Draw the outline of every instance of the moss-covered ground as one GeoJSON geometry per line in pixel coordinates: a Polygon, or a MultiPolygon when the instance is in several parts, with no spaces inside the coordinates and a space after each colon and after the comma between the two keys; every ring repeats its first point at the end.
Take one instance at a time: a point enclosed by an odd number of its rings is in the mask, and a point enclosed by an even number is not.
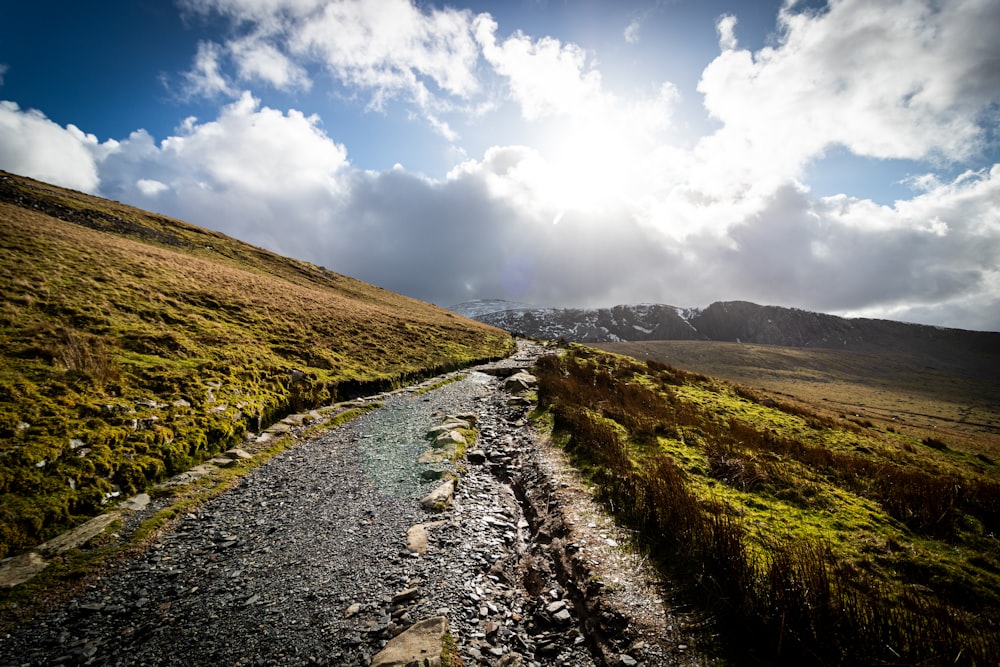
{"type": "Polygon", "coordinates": [[[992,664],[1000,653],[1000,469],[991,459],[936,439],[807,409],[801,401],[785,403],[754,389],[666,366],[574,346],[562,357],[545,357],[538,363],[540,416],[551,420],[555,436],[590,476],[602,496],[671,575],[686,583],[690,598],[715,620],[729,650],[771,664],[992,664]]]}
{"type": "Polygon", "coordinates": [[[288,413],[391,388],[478,361],[506,356],[513,344],[507,334],[434,307],[321,268],[259,249],[210,231],[102,199],[0,172],[0,535],[0,557],[15,554],[104,509],[109,504],[206,459],[288,413]]]}

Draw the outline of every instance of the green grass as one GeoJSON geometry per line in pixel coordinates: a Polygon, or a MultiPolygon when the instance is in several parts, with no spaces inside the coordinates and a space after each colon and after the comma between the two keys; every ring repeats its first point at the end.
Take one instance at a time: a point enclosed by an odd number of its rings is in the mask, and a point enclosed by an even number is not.
{"type": "Polygon", "coordinates": [[[787,404],[800,404],[813,413],[873,425],[923,439],[929,437],[946,441],[951,449],[1000,461],[1000,384],[995,380],[1000,372],[1000,350],[988,352],[942,344],[933,356],[925,351],[888,350],[877,353],[702,341],[649,341],[641,342],[594,344],[597,348],[643,360],[651,359],[681,369],[739,383],[787,404]]]}
{"type": "Polygon", "coordinates": [[[505,356],[513,345],[506,333],[316,266],[254,248],[220,234],[109,201],[0,172],[0,395],[0,558],[17,553],[102,510],[112,493],[125,497],[243,441],[244,435],[288,414],[364,394],[381,392],[478,361],[505,356]]]}
{"type": "Polygon", "coordinates": [[[600,495],[672,576],[686,584],[688,596],[712,618],[732,649],[769,663],[876,664],[988,664],[1000,651],[1000,485],[995,464],[914,436],[808,410],[801,402],[782,404],[749,388],[650,361],[646,363],[574,345],[563,358],[545,357],[537,364],[540,410],[552,422],[555,438],[598,487],[600,495]]]}

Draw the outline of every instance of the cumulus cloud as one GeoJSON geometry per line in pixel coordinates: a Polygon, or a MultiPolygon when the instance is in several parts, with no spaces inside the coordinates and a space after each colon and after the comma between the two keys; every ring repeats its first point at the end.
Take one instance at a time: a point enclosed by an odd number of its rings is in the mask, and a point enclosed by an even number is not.
{"type": "Polygon", "coordinates": [[[507,79],[513,97],[519,104],[525,119],[534,120],[551,115],[566,115],[590,104],[591,100],[602,96],[600,71],[588,66],[587,52],[575,44],[563,44],[559,40],[548,37],[535,40],[519,32],[503,41],[498,41],[496,35],[498,24],[488,15],[479,15],[474,22],[475,35],[486,60],[492,64],[498,73],[507,79]]]}
{"type": "Polygon", "coordinates": [[[50,165],[65,165],[66,147],[75,145],[89,185],[100,183],[101,194],[166,213],[443,306],[470,298],[496,296],[549,305],[606,305],[620,302],[659,301],[687,306],[726,297],[855,314],[890,313],[942,324],[1000,329],[996,306],[1000,272],[1000,165],[945,181],[919,178],[924,190],[890,207],[845,196],[816,198],[805,187],[787,184],[752,204],[665,197],[655,207],[620,201],[598,208],[561,209],[545,186],[554,166],[536,149],[515,146],[495,147],[455,168],[445,179],[431,179],[397,168],[381,173],[352,169],[345,149],[319,127],[318,118],[270,109],[245,93],[210,122],[189,119],[159,144],[144,130],[105,144],[6,102],[0,108],[0,142],[9,156],[11,128],[33,134],[32,149],[50,165]],[[726,217],[731,223],[715,228],[691,221],[693,231],[682,240],[649,219],[658,215],[682,223],[693,216],[726,217]]]}
{"type": "Polygon", "coordinates": [[[202,122],[190,117],[178,128],[177,133],[157,143],[146,131],[135,132],[100,162],[103,195],[166,213],[289,254],[301,249],[295,238],[300,235],[307,239],[301,245],[306,248],[314,242],[327,211],[341,194],[343,173],[350,168],[345,147],[333,141],[319,126],[319,119],[294,110],[283,112],[263,106],[250,93],[243,93],[238,100],[224,107],[216,120],[202,122]]]}
{"type": "Polygon", "coordinates": [[[737,47],[734,16],[724,16],[717,22],[722,52],[704,71],[698,87],[709,113],[724,124],[717,137],[724,145],[737,148],[734,158],[749,165],[765,162],[769,149],[780,147],[779,164],[789,175],[830,146],[841,145],[862,157],[963,160],[981,151],[984,131],[978,120],[1000,91],[1000,46],[992,28],[1000,22],[1000,4],[971,0],[940,3],[927,0],[897,0],[874,3],[863,0],[831,0],[826,11],[797,10],[795,3],[787,3],[778,14],[778,43],[753,53],[737,47]]]}
{"type": "Polygon", "coordinates": [[[735,27],[737,23],[737,18],[732,15],[724,15],[718,19],[716,26],[719,37],[719,46],[722,51],[730,51],[735,50],[738,46],[738,41],[735,35],[735,27]]]}
{"type": "Polygon", "coordinates": [[[271,44],[254,35],[235,40],[229,46],[232,57],[236,61],[240,79],[246,81],[260,80],[280,89],[309,89],[312,83],[304,67],[297,64],[271,44]]]}
{"type": "Polygon", "coordinates": [[[0,100],[0,168],[13,172],[87,192],[96,192],[100,183],[94,152],[98,143],[96,137],[85,134],[73,125],[63,127],[50,120],[38,110],[21,110],[16,103],[0,100]]]}
{"type": "MultiPolygon", "coordinates": [[[[450,106],[449,96],[465,100],[480,86],[475,72],[479,52],[469,28],[472,14],[466,10],[422,8],[406,0],[316,2],[312,0],[187,0],[184,4],[191,11],[204,13],[217,12],[232,19],[235,36],[223,46],[243,79],[259,78],[279,87],[308,86],[309,78],[303,63],[323,68],[341,82],[371,93],[371,107],[381,109],[387,100],[401,96],[424,110],[450,106]]],[[[204,69],[197,62],[191,76],[201,82],[204,69]]]]}
{"type": "Polygon", "coordinates": [[[792,185],[778,190],[762,209],[728,231],[726,244],[708,238],[699,249],[707,270],[719,276],[729,289],[741,291],[746,298],[791,304],[804,303],[821,310],[846,311],[854,308],[903,304],[939,304],[984,290],[999,267],[1000,229],[983,232],[982,223],[998,216],[996,175],[986,175],[974,182],[952,184],[891,208],[843,196],[815,199],[792,185]],[[933,220],[946,209],[953,224],[942,226],[912,223],[933,220]],[[881,220],[881,224],[866,224],[873,219],[881,220]]]}
{"type": "Polygon", "coordinates": [[[136,181],[135,185],[139,192],[146,197],[154,197],[157,195],[170,189],[168,185],[154,179],[141,178],[136,181]]]}
{"type": "Polygon", "coordinates": [[[233,95],[234,89],[223,71],[221,60],[224,54],[222,49],[217,43],[204,41],[199,43],[191,70],[184,74],[185,83],[184,92],[189,95],[196,96],[214,97],[220,95],[233,95]]]}

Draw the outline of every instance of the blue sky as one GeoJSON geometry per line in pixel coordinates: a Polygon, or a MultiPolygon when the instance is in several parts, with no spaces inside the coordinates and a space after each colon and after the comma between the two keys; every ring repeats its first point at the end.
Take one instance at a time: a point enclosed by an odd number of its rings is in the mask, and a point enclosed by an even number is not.
{"type": "Polygon", "coordinates": [[[1000,4],[993,0],[865,0],[809,1],[664,0],[644,2],[540,1],[441,3],[403,0],[140,0],[87,3],[39,1],[5,6],[0,24],[0,168],[162,212],[443,306],[475,298],[505,298],[551,306],[598,306],[651,301],[690,307],[731,299],[966,328],[1000,330],[1000,41],[1000,4]]]}

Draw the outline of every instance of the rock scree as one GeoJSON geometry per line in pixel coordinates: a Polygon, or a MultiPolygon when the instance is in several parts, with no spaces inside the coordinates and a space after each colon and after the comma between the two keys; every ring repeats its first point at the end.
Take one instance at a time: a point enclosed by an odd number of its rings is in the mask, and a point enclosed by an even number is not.
{"type": "MultiPolygon", "coordinates": [[[[557,451],[534,432],[526,419],[534,385],[527,371],[544,348],[522,340],[517,354],[503,361],[455,374],[460,379],[425,393],[412,388],[377,397],[383,406],[339,427],[303,441],[250,472],[229,491],[180,516],[136,555],[113,562],[84,581],[78,592],[27,622],[0,631],[0,666],[69,665],[482,665],[505,667],[711,664],[686,631],[687,619],[669,609],[669,592],[653,578],[643,560],[620,546],[628,540],[591,500],[586,488],[557,451]],[[443,433],[469,454],[423,458],[443,433]],[[459,442],[451,434],[464,437],[475,428],[476,442],[459,442]],[[444,488],[445,502],[424,502],[444,488]]],[[[128,514],[134,523],[156,511],[159,500],[144,498],[128,514]]],[[[234,451],[225,457],[236,462],[243,453],[234,451]]]]}

